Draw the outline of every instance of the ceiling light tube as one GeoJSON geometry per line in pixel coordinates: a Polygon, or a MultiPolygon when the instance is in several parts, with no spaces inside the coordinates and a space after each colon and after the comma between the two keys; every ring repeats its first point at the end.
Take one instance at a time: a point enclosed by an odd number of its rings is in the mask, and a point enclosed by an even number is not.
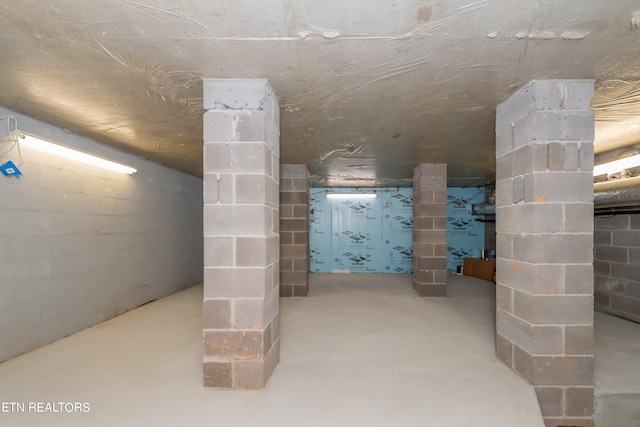
{"type": "Polygon", "coordinates": [[[84,163],[93,166],[121,173],[132,174],[138,171],[134,168],[124,165],[73,149],[33,137],[25,134],[19,141],[21,146],[30,148],[52,155],[84,163]]]}
{"type": "Polygon", "coordinates": [[[333,199],[368,199],[377,197],[377,193],[373,192],[369,193],[330,193],[326,193],[326,198],[333,199]]]}
{"type": "Polygon", "coordinates": [[[599,165],[595,166],[593,171],[593,175],[596,176],[607,174],[610,175],[628,169],[640,166],[640,155],[635,155],[627,157],[621,159],[599,165]]]}

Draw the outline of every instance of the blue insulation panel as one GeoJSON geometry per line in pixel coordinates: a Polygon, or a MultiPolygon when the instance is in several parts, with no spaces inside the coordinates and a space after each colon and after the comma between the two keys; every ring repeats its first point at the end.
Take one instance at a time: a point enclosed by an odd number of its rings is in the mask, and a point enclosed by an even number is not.
{"type": "Polygon", "coordinates": [[[412,249],[413,231],[413,193],[412,188],[404,188],[394,191],[388,191],[383,193],[383,221],[382,236],[383,242],[382,246],[383,252],[383,272],[388,273],[410,273],[412,269],[412,263],[413,253],[412,249]]]}
{"type": "Polygon", "coordinates": [[[332,258],[331,254],[332,240],[331,200],[325,198],[326,190],[312,189],[310,201],[310,232],[310,272],[330,272],[332,268],[332,258]]]}
{"type": "Polygon", "coordinates": [[[382,264],[381,234],[382,229],[381,200],[378,198],[365,200],[353,199],[342,200],[338,199],[332,199],[332,270],[348,270],[352,272],[380,272],[382,264]]]}
{"type": "Polygon", "coordinates": [[[471,215],[471,204],[478,203],[484,201],[484,189],[481,187],[470,187],[466,188],[450,187],[448,191],[447,218],[447,269],[449,273],[455,273],[458,266],[463,266],[465,257],[479,257],[484,246],[484,223],[475,221],[475,217],[471,215]]]}
{"type": "MultiPolygon", "coordinates": [[[[412,255],[412,224],[413,212],[411,188],[393,189],[373,188],[366,191],[377,191],[378,197],[374,199],[326,199],[326,189],[312,189],[311,195],[310,244],[311,251],[310,270],[314,272],[329,272],[333,270],[356,272],[389,273],[411,273],[412,255]]],[[[332,191],[350,193],[357,190],[340,188],[332,191]]]]}
{"type": "MultiPolygon", "coordinates": [[[[374,188],[378,195],[377,199],[326,199],[327,189],[311,189],[310,239],[310,271],[315,272],[330,272],[334,270],[347,270],[353,272],[398,273],[410,273],[412,268],[413,212],[413,192],[411,188],[390,189],[374,188]]],[[[478,257],[484,245],[484,224],[475,220],[471,213],[471,204],[484,201],[483,188],[462,188],[450,187],[448,192],[447,217],[448,221],[447,268],[450,273],[455,273],[458,265],[463,265],[464,257],[478,257]]],[[[357,190],[340,188],[332,191],[349,193],[357,190]]]]}

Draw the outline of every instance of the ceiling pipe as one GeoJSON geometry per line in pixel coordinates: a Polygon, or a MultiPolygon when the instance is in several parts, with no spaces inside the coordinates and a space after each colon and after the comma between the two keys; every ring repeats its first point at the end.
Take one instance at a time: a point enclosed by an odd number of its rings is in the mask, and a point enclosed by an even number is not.
{"type": "Polygon", "coordinates": [[[623,179],[608,181],[594,184],[594,209],[617,208],[622,208],[633,209],[640,208],[640,176],[623,179]]]}
{"type": "Polygon", "coordinates": [[[496,206],[494,203],[486,202],[481,202],[483,203],[473,204],[471,210],[472,215],[495,215],[496,211],[496,206]]]}
{"type": "MultiPolygon", "coordinates": [[[[594,184],[594,209],[600,212],[633,211],[640,210],[640,176],[603,182],[594,184]]],[[[472,214],[477,215],[482,215],[495,214],[495,204],[484,202],[472,205],[472,214]]]]}

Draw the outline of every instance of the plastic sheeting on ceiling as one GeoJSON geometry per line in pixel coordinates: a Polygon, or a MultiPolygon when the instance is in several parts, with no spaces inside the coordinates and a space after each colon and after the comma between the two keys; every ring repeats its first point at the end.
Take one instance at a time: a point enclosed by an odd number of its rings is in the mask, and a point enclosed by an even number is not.
{"type": "Polygon", "coordinates": [[[596,153],[620,148],[637,142],[640,129],[640,0],[539,0],[531,3],[508,0],[352,0],[215,0],[110,0],[4,0],[0,6],[0,73],[0,104],[58,126],[196,176],[202,175],[202,78],[268,78],[279,96],[281,111],[281,162],[308,164],[316,186],[400,186],[410,184],[413,167],[419,163],[448,162],[450,185],[480,185],[494,180],[494,128],[495,106],[531,79],[568,78],[596,78],[596,153]]]}

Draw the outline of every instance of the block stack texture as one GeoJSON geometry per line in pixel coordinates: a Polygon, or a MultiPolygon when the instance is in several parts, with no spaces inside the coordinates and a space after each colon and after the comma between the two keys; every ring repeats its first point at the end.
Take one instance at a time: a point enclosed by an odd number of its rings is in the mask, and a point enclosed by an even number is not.
{"type": "Polygon", "coordinates": [[[413,188],[414,207],[413,238],[413,287],[420,296],[447,296],[447,269],[447,164],[421,164],[414,169],[413,188]]]}
{"type": "Polygon", "coordinates": [[[284,297],[297,296],[306,296],[309,289],[309,264],[310,260],[309,231],[310,175],[306,165],[281,165],[280,174],[280,296],[284,297]]]}
{"type": "Polygon", "coordinates": [[[593,161],[594,115],[588,108],[595,88],[592,80],[551,80],[531,82],[498,106],[496,122],[497,288],[497,321],[496,352],[500,359],[534,385],[546,426],[569,425],[592,426],[594,396],[593,353],[593,161]]]}
{"type": "Polygon", "coordinates": [[[204,269],[203,333],[204,345],[203,378],[205,386],[212,387],[242,389],[260,389],[264,387],[279,359],[279,106],[271,88],[266,80],[204,80],[204,87],[204,243],[204,269]]]}

